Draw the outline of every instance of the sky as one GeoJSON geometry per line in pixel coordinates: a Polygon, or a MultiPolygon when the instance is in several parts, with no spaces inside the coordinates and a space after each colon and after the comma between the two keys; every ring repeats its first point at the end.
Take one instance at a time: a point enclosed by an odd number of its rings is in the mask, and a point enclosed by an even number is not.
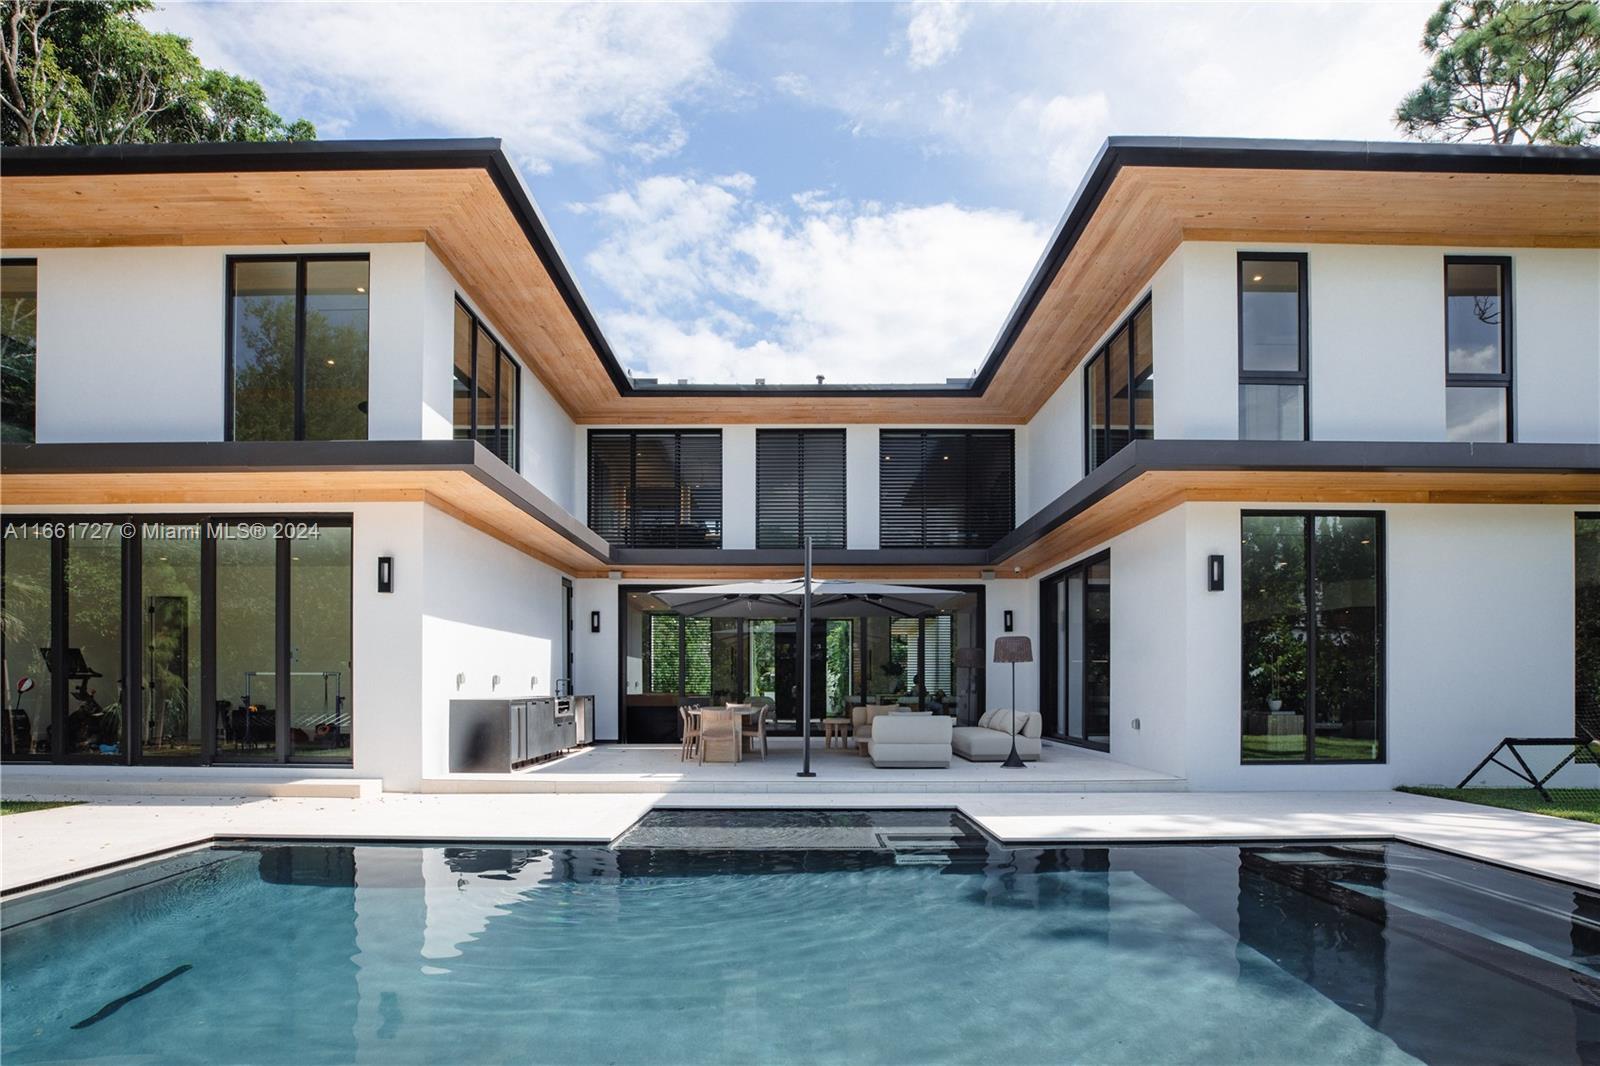
{"type": "Polygon", "coordinates": [[[1397,140],[1392,110],[1427,69],[1418,39],[1433,2],[1384,4],[673,4],[669,5],[169,3],[144,17],[150,26],[188,36],[202,61],[261,81],[279,114],[315,121],[321,138],[499,136],[535,199],[613,350],[634,375],[699,382],[933,382],[970,376],[980,366],[1099,146],[1110,135],[1239,136],[1397,140]]]}

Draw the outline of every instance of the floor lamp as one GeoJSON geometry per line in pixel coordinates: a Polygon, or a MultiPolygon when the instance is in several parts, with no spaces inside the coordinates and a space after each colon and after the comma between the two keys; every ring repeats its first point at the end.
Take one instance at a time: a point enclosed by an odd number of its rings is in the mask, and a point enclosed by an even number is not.
{"type": "Polygon", "coordinates": [[[999,663],[1010,663],[1012,668],[1011,749],[1009,756],[1002,764],[1002,768],[1026,768],[1018,752],[1016,742],[1016,718],[1015,665],[1019,662],[1029,663],[1033,661],[1030,638],[1022,635],[996,637],[994,648],[994,662],[999,663]]]}

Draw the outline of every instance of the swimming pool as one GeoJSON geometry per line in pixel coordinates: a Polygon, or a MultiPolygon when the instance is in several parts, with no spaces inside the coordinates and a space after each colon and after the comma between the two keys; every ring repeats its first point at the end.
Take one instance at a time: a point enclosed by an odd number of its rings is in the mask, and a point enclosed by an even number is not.
{"type": "Polygon", "coordinates": [[[1383,843],[1002,848],[953,812],[657,812],[611,848],[240,845],[204,849],[8,904],[0,912],[0,1057],[8,1064],[71,1060],[288,1063],[537,1062],[1194,1062],[1331,1063],[1600,1062],[1600,895],[1415,848],[1383,843]]]}

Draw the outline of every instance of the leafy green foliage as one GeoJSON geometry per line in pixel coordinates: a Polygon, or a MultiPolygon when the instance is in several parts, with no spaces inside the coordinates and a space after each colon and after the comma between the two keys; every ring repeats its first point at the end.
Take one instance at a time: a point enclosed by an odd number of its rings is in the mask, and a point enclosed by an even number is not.
{"type": "Polygon", "coordinates": [[[1570,145],[1590,143],[1600,135],[1600,6],[1593,0],[1445,0],[1427,22],[1421,47],[1434,58],[1425,82],[1402,100],[1395,115],[1396,124],[1409,136],[1457,141],[1485,137],[1493,143],[1510,144],[1519,142],[1570,145]]]}
{"type": "Polygon", "coordinates": [[[3,91],[0,95],[0,134],[5,145],[96,144],[217,141],[312,140],[316,135],[314,125],[302,119],[288,124],[267,106],[264,90],[256,81],[204,67],[181,35],[152,32],[137,20],[138,13],[151,9],[150,0],[4,0],[3,91]]]}

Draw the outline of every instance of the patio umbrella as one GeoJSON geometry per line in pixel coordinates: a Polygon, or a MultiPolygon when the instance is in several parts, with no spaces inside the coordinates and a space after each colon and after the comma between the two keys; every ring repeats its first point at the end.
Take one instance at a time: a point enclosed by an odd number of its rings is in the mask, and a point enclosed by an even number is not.
{"type": "MultiPolygon", "coordinates": [[[[804,578],[760,580],[705,586],[669,588],[650,593],[680,614],[711,617],[790,618],[800,612],[805,594],[804,578]]],[[[935,612],[940,607],[969,594],[965,592],[903,585],[814,578],[811,582],[810,614],[817,618],[869,616],[917,617],[935,612]]]]}
{"type": "MultiPolygon", "coordinates": [[[[656,590],[651,595],[682,615],[718,617],[787,618],[800,614],[802,632],[809,632],[810,619],[861,616],[917,617],[935,612],[940,606],[967,595],[963,591],[836,579],[816,579],[811,576],[811,541],[807,537],[803,577],[796,579],[759,580],[704,586],[679,587],[656,590]]],[[[814,777],[810,769],[810,669],[801,670],[801,712],[804,766],[799,776],[814,777]]]]}

